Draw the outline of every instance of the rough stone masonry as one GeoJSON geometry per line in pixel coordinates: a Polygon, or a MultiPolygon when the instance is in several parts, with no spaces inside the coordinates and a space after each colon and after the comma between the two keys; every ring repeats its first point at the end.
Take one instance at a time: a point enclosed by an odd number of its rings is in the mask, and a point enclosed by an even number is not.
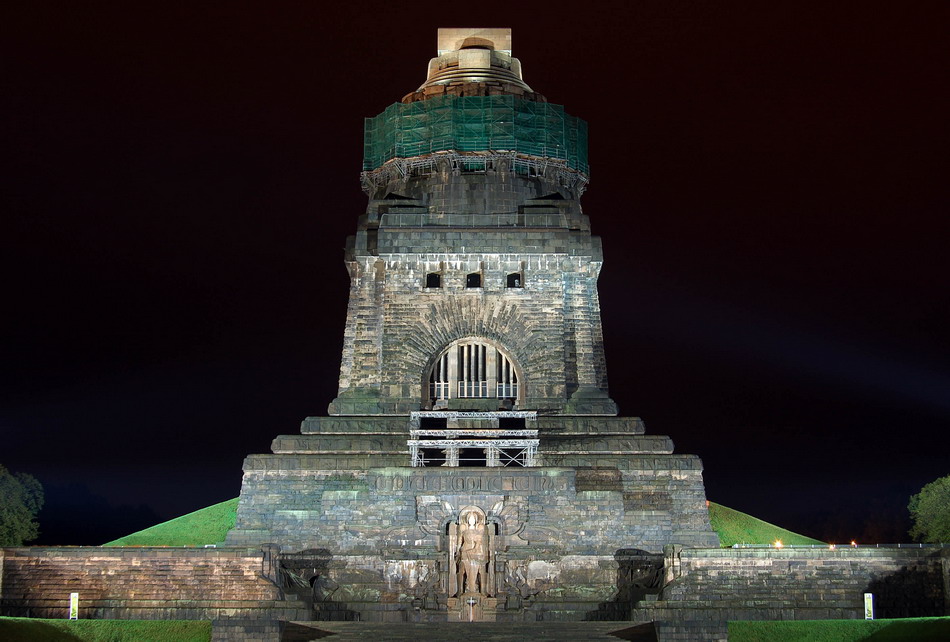
{"type": "Polygon", "coordinates": [[[289,620],[355,620],[390,622],[612,620],[651,622],[662,640],[724,640],[729,619],[863,618],[863,592],[874,592],[882,616],[950,614],[950,549],[721,549],[710,526],[700,460],[675,453],[670,438],[647,434],[641,419],[620,417],[608,392],[597,285],[602,249],[579,202],[588,182],[587,125],[525,84],[508,29],[443,29],[423,85],[366,122],[362,184],[370,199],[344,254],[351,283],[337,396],[325,416],[304,419],[299,434],[276,436],[270,453],[247,456],[236,526],[222,548],[0,548],[0,615],[64,617],[70,591],[82,593],[80,617],[215,619],[215,639],[277,640],[289,620]]]}
{"type": "Polygon", "coordinates": [[[669,437],[646,435],[642,420],[620,417],[608,391],[597,282],[604,257],[579,202],[588,181],[586,124],[526,85],[507,29],[441,29],[438,50],[422,86],[365,123],[363,186],[370,200],[344,255],[351,282],[338,394],[326,416],[305,419],[300,434],[276,437],[272,453],[247,457],[236,528],[227,536],[230,545],[278,544],[285,559],[316,554],[319,562],[284,564],[298,583],[325,583],[322,617],[358,617],[364,620],[484,620],[589,619],[617,597],[618,574],[628,573],[634,558],[652,582],[666,545],[715,546],[719,543],[709,524],[700,460],[695,456],[675,454],[669,437]],[[488,536],[477,594],[459,594],[455,538],[465,538],[467,514],[488,536]]]}

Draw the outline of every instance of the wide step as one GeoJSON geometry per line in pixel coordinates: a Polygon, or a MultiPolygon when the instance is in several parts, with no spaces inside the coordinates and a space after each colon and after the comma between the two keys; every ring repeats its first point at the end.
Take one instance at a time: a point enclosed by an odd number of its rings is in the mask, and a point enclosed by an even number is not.
{"type": "Polygon", "coordinates": [[[480,642],[519,641],[546,642],[588,640],[625,640],[639,642],[657,642],[657,637],[653,622],[638,624],[627,622],[552,622],[506,623],[483,622],[465,623],[390,623],[326,622],[314,623],[292,622],[287,624],[281,638],[282,642],[299,642],[329,638],[335,642],[375,640],[455,642],[468,639],[476,639],[480,642]]]}

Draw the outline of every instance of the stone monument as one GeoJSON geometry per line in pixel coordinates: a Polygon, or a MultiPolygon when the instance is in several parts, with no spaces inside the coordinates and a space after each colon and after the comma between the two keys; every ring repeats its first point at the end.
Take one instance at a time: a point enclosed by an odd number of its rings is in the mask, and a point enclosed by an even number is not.
{"type": "Polygon", "coordinates": [[[648,435],[640,418],[620,417],[608,390],[597,283],[602,261],[601,245],[579,203],[589,180],[586,124],[526,85],[507,29],[439,29],[438,55],[429,62],[425,83],[365,123],[363,185],[369,203],[346,247],[345,260],[351,283],[338,392],[326,416],[305,418],[299,434],[276,437],[271,453],[247,456],[236,526],[227,537],[229,546],[266,546],[280,561],[272,580],[291,592],[309,591],[316,618],[388,621],[506,621],[623,619],[635,578],[659,576],[665,546],[718,546],[709,522],[700,461],[696,456],[675,454],[669,437],[648,435]]]}
{"type": "Polygon", "coordinates": [[[625,621],[558,627],[568,637],[656,635],[660,640],[726,640],[729,622],[738,620],[863,618],[866,592],[882,617],[942,616],[950,613],[950,546],[721,548],[709,524],[700,462],[695,456],[674,454],[669,437],[647,435],[640,419],[619,417],[608,392],[596,283],[602,261],[600,244],[578,202],[588,182],[586,125],[526,85],[507,29],[448,29],[439,31],[438,53],[422,86],[365,123],[363,186],[370,200],[344,255],[351,282],[338,394],[325,417],[305,418],[299,434],[276,437],[271,452],[247,457],[236,525],[222,547],[0,547],[0,616],[62,618],[71,593],[79,592],[81,618],[213,620],[214,640],[323,637],[337,632],[385,638],[392,626],[323,622],[302,632],[300,621],[441,622],[496,621],[526,639],[551,630],[532,621],[625,621]]]}

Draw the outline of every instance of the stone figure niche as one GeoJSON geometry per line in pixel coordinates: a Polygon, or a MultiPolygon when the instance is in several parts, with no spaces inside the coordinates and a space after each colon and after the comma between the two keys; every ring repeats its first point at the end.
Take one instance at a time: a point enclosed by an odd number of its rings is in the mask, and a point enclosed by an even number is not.
{"type": "Polygon", "coordinates": [[[495,550],[495,524],[488,522],[485,514],[479,507],[466,507],[461,510],[457,522],[449,522],[447,531],[448,541],[447,551],[448,555],[449,582],[448,593],[449,597],[478,596],[493,597],[495,592],[494,562],[495,550]]]}

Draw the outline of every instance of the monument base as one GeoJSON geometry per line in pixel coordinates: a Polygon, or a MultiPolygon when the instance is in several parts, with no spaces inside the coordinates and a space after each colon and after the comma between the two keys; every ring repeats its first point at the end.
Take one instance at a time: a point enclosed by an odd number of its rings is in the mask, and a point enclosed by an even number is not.
{"type": "Polygon", "coordinates": [[[718,546],[718,538],[710,526],[699,458],[675,453],[669,437],[647,434],[637,418],[541,415],[534,411],[443,411],[414,412],[402,417],[363,416],[307,418],[301,434],[278,436],[271,454],[250,455],[245,461],[243,487],[235,526],[228,534],[227,545],[257,547],[270,542],[280,546],[279,563],[288,576],[274,575],[277,586],[296,586],[314,597],[317,619],[377,621],[507,621],[616,619],[627,611],[636,588],[659,583],[655,562],[671,544],[693,547],[718,546]],[[469,571],[476,589],[461,583],[469,571]]]}
{"type": "Polygon", "coordinates": [[[497,620],[497,610],[499,599],[472,593],[466,593],[458,597],[448,598],[448,622],[493,622],[497,620]]]}

